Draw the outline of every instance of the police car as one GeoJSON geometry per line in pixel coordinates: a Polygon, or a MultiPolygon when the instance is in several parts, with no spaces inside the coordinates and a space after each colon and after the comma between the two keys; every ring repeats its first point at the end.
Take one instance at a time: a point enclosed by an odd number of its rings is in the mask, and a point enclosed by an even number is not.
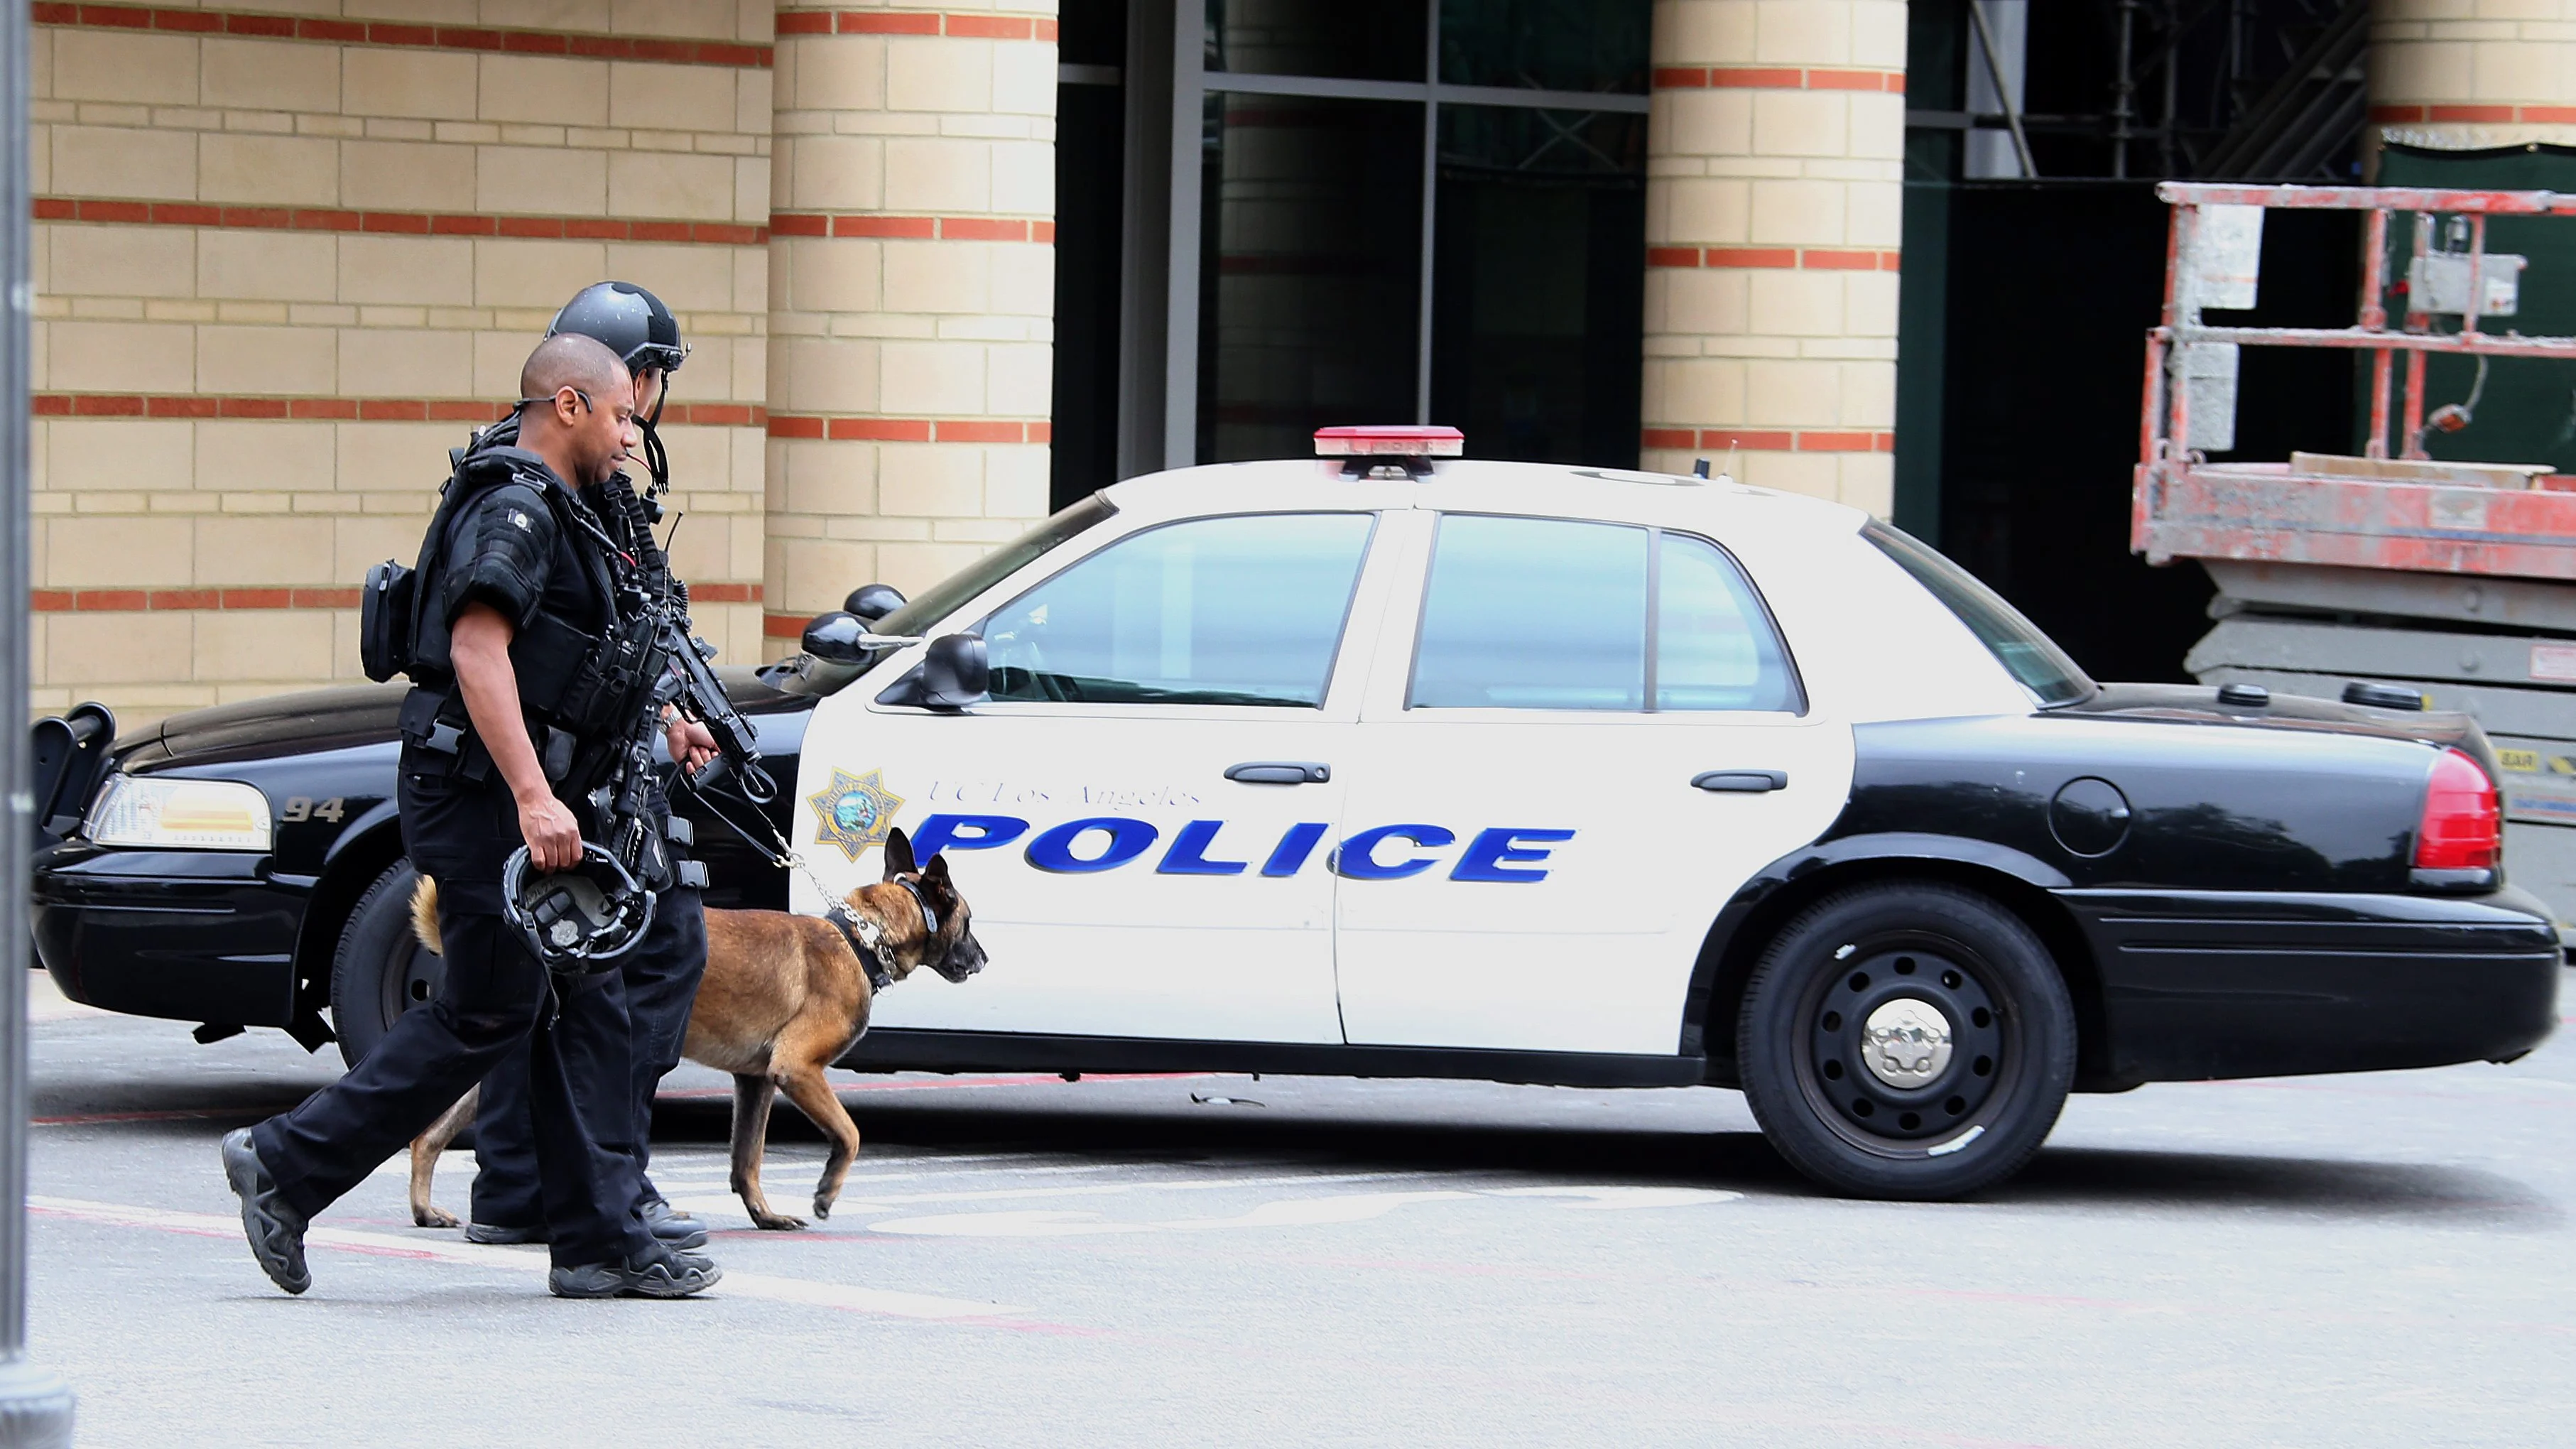
{"type": "MultiPolygon", "coordinates": [[[[2007,1177],[2041,1145],[2070,1090],[2121,1091],[2149,1081],[2380,1069],[2519,1057],[2552,1029],[2561,955],[2547,910],[2501,880],[2494,755],[2467,718],[2207,688],[2096,684],[2014,610],[1936,552],[1855,510],[1708,478],[1468,460],[1449,429],[1326,429],[1313,459],[1178,469],[1105,488],[899,608],[817,618],[799,656],[742,685],[769,750],[795,759],[779,822],[808,871],[786,875],[793,910],[875,878],[891,830],[948,857],[991,962],[969,985],[921,982],[885,995],[848,1065],[863,1069],[1230,1070],[1612,1086],[1739,1086],[1782,1155],[1833,1190],[1882,1197],[1955,1197],[2007,1177]]],[[[334,1016],[390,1013],[429,990],[395,923],[351,946],[368,904],[313,909],[359,978],[334,1016]]],[[[83,970],[71,875],[101,873],[98,811],[39,870],[40,943],[69,990],[83,970]]],[[[718,866],[719,885],[761,872],[748,857],[718,866]]],[[[407,888],[396,862],[369,889],[407,888]]]]}

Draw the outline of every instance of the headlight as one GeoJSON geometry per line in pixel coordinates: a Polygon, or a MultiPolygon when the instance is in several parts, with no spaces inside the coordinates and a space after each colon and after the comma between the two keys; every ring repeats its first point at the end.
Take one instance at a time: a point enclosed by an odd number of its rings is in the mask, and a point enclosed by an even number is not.
{"type": "Polygon", "coordinates": [[[266,851],[272,848],[272,822],[268,800],[256,787],[236,782],[119,774],[111,776],[88,815],[83,834],[98,845],[168,849],[212,849],[266,851]]]}

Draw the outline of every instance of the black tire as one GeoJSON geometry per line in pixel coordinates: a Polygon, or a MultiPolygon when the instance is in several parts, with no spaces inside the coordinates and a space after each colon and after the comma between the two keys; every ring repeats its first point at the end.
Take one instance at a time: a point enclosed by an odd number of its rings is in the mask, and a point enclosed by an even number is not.
{"type": "Polygon", "coordinates": [[[2053,1128],[2073,1079],[2077,1044],[2072,1005],[2055,960],[2025,923],[1994,900],[1961,888],[1927,882],[1888,882],[1837,892],[1801,912],[1771,941],[1750,977],[1737,1027],[1738,1061],[1747,1101],[1773,1147],[1797,1170],[1841,1195],[1934,1201],[1966,1195],[2005,1179],[2025,1165],[2053,1128]],[[1883,1029],[1875,1065],[1864,1059],[1863,1042],[1873,1020],[1883,1029]]]}
{"type": "Polygon", "coordinates": [[[359,897],[336,945],[331,978],[332,1023],[345,1062],[352,1067],[370,1051],[403,1012],[427,1002],[436,992],[443,977],[444,962],[421,946],[413,935],[409,905],[418,875],[406,859],[388,868],[359,897]]]}

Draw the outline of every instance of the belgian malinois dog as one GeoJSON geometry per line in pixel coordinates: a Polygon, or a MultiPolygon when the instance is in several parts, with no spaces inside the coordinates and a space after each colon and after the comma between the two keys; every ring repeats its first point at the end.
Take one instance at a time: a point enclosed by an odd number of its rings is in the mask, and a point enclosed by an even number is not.
{"type": "MultiPolygon", "coordinates": [[[[734,1075],[730,1185],[760,1229],[802,1229],[805,1220],[771,1210],[760,1177],[769,1114],[780,1089],[832,1141],[813,1199],[814,1216],[827,1219],[860,1146],[860,1132],[826,1080],[825,1070],[849,1050],[867,1029],[878,976],[891,985],[924,965],[959,984],[982,968],[987,956],[971,931],[971,911],[953,884],[943,855],[917,867],[907,836],[898,828],[886,842],[883,881],[851,891],[831,918],[761,910],[706,910],[709,954],[682,1048],[686,1058],[734,1075]]],[[[411,1146],[410,1204],[416,1225],[453,1228],[458,1220],[431,1202],[431,1183],[439,1155],[475,1116],[479,1086],[439,1118],[411,1146]]],[[[441,951],[434,881],[422,878],[411,901],[415,934],[432,953],[441,951]]]]}

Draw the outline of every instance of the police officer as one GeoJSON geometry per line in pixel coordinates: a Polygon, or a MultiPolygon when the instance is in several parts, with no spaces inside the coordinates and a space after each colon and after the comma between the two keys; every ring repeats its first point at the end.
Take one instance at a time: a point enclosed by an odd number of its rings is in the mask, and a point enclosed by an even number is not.
{"type": "MultiPolygon", "coordinates": [[[[640,1210],[648,1228],[672,1248],[695,1249],[708,1241],[704,1226],[670,1206],[648,1177],[650,1121],[657,1083],[679,1063],[691,1008],[705,965],[706,939],[698,869],[681,860],[671,882],[657,892],[657,911],[643,940],[618,965],[631,1021],[632,1087],[622,1090],[603,1085],[584,1095],[595,1137],[633,1156],[641,1184],[640,1210]]],[[[514,1048],[484,1080],[475,1130],[478,1165],[466,1238],[475,1242],[508,1244],[542,1241],[546,1235],[529,1092],[529,1052],[514,1048]]],[[[636,381],[638,424],[651,459],[661,458],[653,427],[667,395],[669,376],[688,355],[675,318],[654,294],[630,283],[609,280],[583,289],[554,317],[547,336],[575,334],[598,339],[625,362],[636,381]]],[[[654,546],[649,534],[637,537],[627,507],[600,508],[607,530],[630,555],[642,556],[654,546]]],[[[462,458],[518,444],[520,425],[515,415],[477,434],[462,458]]],[[[687,751],[680,765],[691,768],[713,751],[714,741],[701,724],[676,722],[687,751]]],[[[658,826],[668,831],[668,802],[656,791],[652,810],[658,826]]],[[[611,480],[608,490],[624,490],[624,480],[611,480]]]]}
{"type": "Polygon", "coordinates": [[[280,1288],[299,1294],[311,1285],[302,1242],[310,1218],[356,1186],[517,1047],[525,1044],[536,1165],[551,1256],[550,1290],[562,1297],[681,1297],[707,1289],[720,1276],[712,1261],[664,1247],[641,1222],[635,1159],[598,1140],[577,1108],[583,1081],[631,1082],[630,1019],[617,973],[556,979],[503,918],[504,865],[524,842],[534,872],[574,869],[585,857],[575,778],[557,786],[549,768],[602,742],[540,721],[527,705],[560,687],[561,660],[536,663],[550,642],[607,635],[619,560],[598,527],[598,492],[638,443],[632,375],[613,352],[590,337],[562,335],[541,343],[522,372],[519,447],[491,450],[457,471],[424,547],[415,653],[432,681],[406,697],[399,802],[406,852],[437,883],[447,972],[437,997],[406,1014],[352,1071],[291,1112],[225,1136],[221,1154],[255,1259],[280,1288]]]}

